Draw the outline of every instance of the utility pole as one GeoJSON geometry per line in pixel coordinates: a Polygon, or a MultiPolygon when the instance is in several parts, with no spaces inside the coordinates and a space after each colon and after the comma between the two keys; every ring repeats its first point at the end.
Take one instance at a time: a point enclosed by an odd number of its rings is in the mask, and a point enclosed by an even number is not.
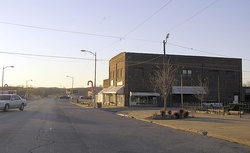
{"type": "Polygon", "coordinates": [[[163,40],[163,53],[164,51],[163,60],[163,74],[164,72],[163,77],[163,89],[164,87],[163,91],[164,103],[164,107],[163,111],[165,115],[167,104],[167,97],[166,93],[167,95],[166,86],[166,46],[167,40],[169,37],[169,32],[166,36],[166,40],[163,40]]]}
{"type": "Polygon", "coordinates": [[[183,110],[183,76],[181,74],[181,106],[183,110]]]}
{"type": "MultiPolygon", "coordinates": [[[[218,103],[222,102],[221,101],[220,96],[220,82],[219,71],[218,74],[218,103]]],[[[223,105],[224,107],[224,104],[223,105]]],[[[219,113],[220,113],[220,112],[219,111],[219,113]]]]}

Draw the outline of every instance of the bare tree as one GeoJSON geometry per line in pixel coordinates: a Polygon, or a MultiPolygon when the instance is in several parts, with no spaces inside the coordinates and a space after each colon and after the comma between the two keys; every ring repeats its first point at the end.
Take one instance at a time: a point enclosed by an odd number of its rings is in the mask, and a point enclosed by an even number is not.
{"type": "Polygon", "coordinates": [[[208,79],[204,79],[200,76],[202,75],[198,75],[197,82],[195,83],[197,87],[198,86],[203,88],[197,88],[197,92],[198,93],[194,94],[196,98],[200,100],[200,109],[202,109],[204,98],[204,94],[207,94],[209,91],[209,84],[208,79]]]}
{"type": "Polygon", "coordinates": [[[150,76],[150,81],[156,91],[158,91],[164,99],[164,112],[166,111],[166,107],[169,106],[170,103],[168,102],[167,104],[167,99],[172,88],[172,87],[177,80],[176,76],[177,68],[173,67],[173,65],[170,65],[170,61],[168,60],[165,65],[165,72],[163,67],[163,69],[161,69],[159,68],[155,70],[153,75],[150,76]]]}

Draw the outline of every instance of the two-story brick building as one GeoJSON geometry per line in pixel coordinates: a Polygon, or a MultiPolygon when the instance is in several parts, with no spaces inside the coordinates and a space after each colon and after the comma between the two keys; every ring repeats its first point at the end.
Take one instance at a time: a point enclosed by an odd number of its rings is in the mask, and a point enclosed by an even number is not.
{"type": "MultiPolygon", "coordinates": [[[[171,94],[169,99],[171,106],[175,105],[176,106],[181,104],[180,88],[181,88],[183,97],[185,103],[198,102],[197,98],[193,95],[197,93],[197,89],[202,87],[195,83],[199,77],[205,82],[207,82],[209,89],[206,91],[205,100],[218,100],[225,104],[242,98],[242,60],[237,58],[228,58],[212,57],[194,56],[172,55],[166,55],[166,59],[170,61],[170,64],[177,68],[177,80],[171,91],[171,94]]],[[[156,92],[149,80],[153,72],[157,68],[163,69],[163,54],[152,54],[138,53],[122,52],[112,58],[109,62],[109,78],[103,81],[104,89],[99,94],[103,95],[98,100],[107,103],[111,103],[115,105],[122,106],[158,106],[162,105],[162,99],[159,92],[156,92]]]]}

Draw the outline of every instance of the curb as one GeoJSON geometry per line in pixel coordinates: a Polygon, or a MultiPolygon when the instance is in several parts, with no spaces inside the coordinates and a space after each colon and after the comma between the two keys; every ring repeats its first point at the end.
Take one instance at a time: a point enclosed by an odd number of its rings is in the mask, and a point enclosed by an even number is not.
{"type": "Polygon", "coordinates": [[[240,144],[248,146],[250,146],[250,142],[249,141],[241,140],[233,138],[226,137],[216,134],[210,133],[206,131],[199,131],[191,129],[186,129],[174,126],[173,126],[166,124],[160,123],[156,121],[145,119],[139,118],[132,116],[119,113],[115,113],[118,115],[124,117],[131,118],[146,122],[159,125],[162,126],[168,127],[173,129],[180,130],[187,132],[189,132],[197,134],[211,137],[227,141],[240,144]]]}
{"type": "MultiPolygon", "coordinates": [[[[209,132],[205,131],[190,129],[186,129],[175,126],[170,125],[157,122],[157,121],[150,120],[136,117],[125,114],[123,114],[118,112],[115,114],[123,117],[125,117],[130,118],[138,120],[145,122],[146,122],[159,125],[161,126],[168,127],[173,129],[180,130],[187,132],[189,132],[205,136],[207,136],[223,140],[231,142],[236,143],[243,145],[250,146],[250,141],[241,140],[233,138],[223,136],[216,134],[214,134],[208,131],[209,132]]],[[[83,106],[83,105],[71,102],[69,103],[85,108],[92,108],[94,107],[83,106]]]]}

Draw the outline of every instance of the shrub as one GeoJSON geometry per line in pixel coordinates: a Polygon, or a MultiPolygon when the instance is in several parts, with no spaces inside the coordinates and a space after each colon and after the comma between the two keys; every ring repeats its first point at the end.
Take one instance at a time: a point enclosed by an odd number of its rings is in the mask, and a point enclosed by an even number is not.
{"type": "Polygon", "coordinates": [[[168,115],[171,115],[172,113],[171,109],[170,111],[169,109],[167,112],[168,115]]]}
{"type": "Polygon", "coordinates": [[[175,112],[174,115],[175,118],[178,119],[180,118],[180,114],[177,112],[175,112]]]}
{"type": "Polygon", "coordinates": [[[189,112],[188,111],[184,111],[182,115],[184,118],[188,117],[189,116],[189,112]]]}
{"type": "Polygon", "coordinates": [[[183,116],[184,111],[185,113],[184,109],[180,109],[179,111],[179,115],[182,116],[183,116]]]}
{"type": "Polygon", "coordinates": [[[163,110],[160,111],[161,116],[165,116],[165,113],[167,113],[163,110]]]}

